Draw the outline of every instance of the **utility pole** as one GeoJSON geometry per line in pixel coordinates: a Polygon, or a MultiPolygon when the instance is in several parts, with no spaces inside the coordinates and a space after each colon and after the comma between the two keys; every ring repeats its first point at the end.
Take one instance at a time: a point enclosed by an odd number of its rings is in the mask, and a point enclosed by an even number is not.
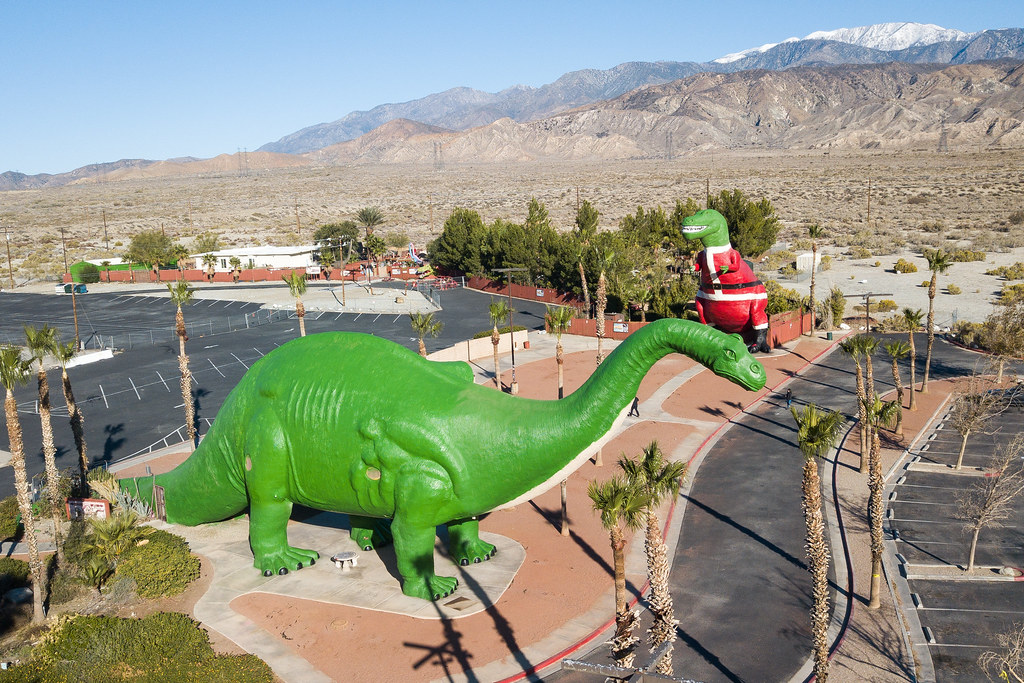
{"type": "Polygon", "coordinates": [[[865,306],[865,333],[870,333],[870,300],[872,297],[893,296],[893,293],[871,293],[844,295],[844,298],[863,298],[865,306]]]}
{"type": "Polygon", "coordinates": [[[509,326],[511,353],[511,365],[512,375],[510,387],[510,392],[513,396],[518,394],[518,384],[516,379],[515,368],[513,317],[513,313],[511,293],[512,272],[523,272],[529,269],[520,267],[518,268],[505,268],[493,269],[497,272],[502,272],[507,274],[508,290],[509,326]]]}
{"type": "MultiPolygon", "coordinates": [[[[72,278],[71,289],[73,312],[74,327],[75,331],[74,342],[76,350],[80,349],[80,342],[79,329],[77,315],[77,306],[74,280],[72,278]]],[[[69,273],[69,268],[67,256],[65,234],[65,229],[62,225],[60,229],[61,233],[63,257],[65,268],[65,272],[69,273]]]]}
{"type": "Polygon", "coordinates": [[[297,198],[296,196],[294,206],[296,222],[297,230],[297,236],[298,244],[301,244],[301,227],[297,203],[297,198]]]}
{"type": "Polygon", "coordinates": [[[10,235],[7,226],[4,226],[4,231],[6,244],[8,265],[11,289],[13,290],[15,286],[13,275],[13,267],[10,248],[10,235]]]}
{"type": "Polygon", "coordinates": [[[105,246],[106,251],[109,251],[109,240],[107,230],[107,224],[105,212],[105,208],[102,212],[104,230],[104,234],[105,246]]]}
{"type": "Polygon", "coordinates": [[[867,223],[870,227],[870,220],[871,198],[871,179],[869,176],[868,180],[867,201],[867,223]]]}

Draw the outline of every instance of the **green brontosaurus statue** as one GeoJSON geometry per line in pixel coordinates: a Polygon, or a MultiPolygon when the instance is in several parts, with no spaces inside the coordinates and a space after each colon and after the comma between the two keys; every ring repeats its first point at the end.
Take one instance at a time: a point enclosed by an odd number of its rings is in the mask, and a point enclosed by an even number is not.
{"type": "MultiPolygon", "coordinates": [[[[649,324],[625,339],[579,390],[561,400],[545,401],[515,397],[474,383],[471,367],[465,362],[432,362],[393,342],[366,334],[339,332],[312,335],[288,342],[255,363],[227,398],[208,434],[193,454],[173,471],[154,477],[164,489],[167,521],[188,525],[217,521],[250,509],[249,537],[256,567],[268,575],[299,569],[320,557],[316,551],[288,546],[286,527],[293,504],[350,514],[353,538],[367,551],[384,540],[376,522],[388,519],[405,594],[434,600],[453,592],[458,580],[434,574],[433,549],[437,525],[447,524],[451,557],[462,564],[489,559],[495,547],[479,539],[477,515],[528,500],[563,480],[602,445],[631,402],[644,375],[658,359],[672,352],[684,353],[726,378],[752,391],[765,385],[765,369],[750,356],[738,335],[729,335],[695,322],[667,319],[649,324]]],[[[123,489],[151,500],[153,479],[121,480],[123,489]]]]}

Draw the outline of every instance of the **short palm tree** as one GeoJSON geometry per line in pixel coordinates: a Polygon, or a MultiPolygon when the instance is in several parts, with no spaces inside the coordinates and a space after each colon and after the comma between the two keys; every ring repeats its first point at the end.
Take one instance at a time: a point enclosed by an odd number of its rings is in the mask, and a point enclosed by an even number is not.
{"type": "Polygon", "coordinates": [[[424,337],[428,335],[435,339],[439,335],[443,327],[443,322],[434,318],[434,312],[424,314],[419,313],[409,314],[411,326],[418,338],[418,349],[421,356],[426,357],[427,354],[424,342],[424,337]]]}
{"type": "Polygon", "coordinates": [[[494,370],[494,379],[496,388],[501,388],[501,381],[498,356],[499,356],[498,349],[500,341],[499,326],[509,319],[511,311],[509,304],[503,299],[492,299],[489,305],[489,314],[492,325],[491,341],[493,346],[494,370]]]}
{"type": "Polygon", "coordinates": [[[232,269],[232,276],[235,283],[239,282],[241,274],[241,267],[242,263],[240,258],[237,256],[232,256],[229,260],[229,264],[232,269]]]}
{"type": "Polygon", "coordinates": [[[902,384],[898,363],[900,360],[908,355],[910,351],[910,347],[907,342],[900,340],[895,340],[885,344],[885,348],[891,360],[891,367],[893,379],[897,394],[897,401],[901,409],[898,413],[895,430],[895,434],[899,436],[903,435],[902,420],[904,396],[904,388],[902,384]]]}
{"type": "Polygon", "coordinates": [[[916,350],[914,334],[921,326],[924,313],[919,309],[912,309],[908,307],[902,310],[904,323],[908,330],[909,361],[910,377],[910,395],[909,410],[915,411],[917,407],[916,402],[916,350]]]}
{"type": "Polygon", "coordinates": [[[20,349],[3,344],[0,348],[0,382],[6,391],[5,404],[5,412],[11,457],[11,463],[15,479],[16,495],[24,529],[24,535],[29,551],[29,564],[33,587],[33,621],[40,622],[44,619],[43,596],[45,581],[42,561],[38,549],[33,511],[29,494],[29,484],[27,479],[23,436],[13,391],[16,386],[26,384],[31,368],[31,360],[22,360],[20,349]]]}
{"type": "Polygon", "coordinates": [[[79,482],[80,492],[84,497],[88,492],[88,485],[87,481],[88,467],[87,448],[84,433],[84,417],[75,400],[70,379],[67,370],[68,364],[77,352],[74,341],[65,343],[55,340],[51,352],[61,365],[62,369],[62,386],[79,461],[79,482]]]}
{"type": "Polygon", "coordinates": [[[142,525],[138,516],[134,511],[120,511],[105,519],[89,519],[90,531],[84,542],[84,549],[87,556],[99,558],[111,568],[115,568],[119,560],[140,541],[155,530],[151,527],[142,525]]]}
{"type": "Polygon", "coordinates": [[[201,256],[201,260],[206,269],[207,279],[212,280],[215,273],[215,269],[217,258],[211,253],[206,253],[201,256]]]}
{"type": "Polygon", "coordinates": [[[818,240],[824,236],[824,228],[817,224],[813,224],[808,227],[808,235],[811,240],[812,248],[811,274],[809,304],[812,320],[810,334],[814,334],[816,326],[815,278],[816,272],[818,245],[818,240]]]}
{"type": "Polygon", "coordinates": [[[841,341],[839,345],[842,351],[854,360],[856,367],[856,387],[860,432],[860,460],[859,469],[860,473],[866,473],[868,469],[868,457],[869,451],[867,423],[864,411],[866,392],[861,359],[864,354],[863,343],[863,335],[852,336],[841,341]]]}
{"type": "MultiPolygon", "coordinates": [[[[563,399],[564,393],[563,348],[561,342],[562,335],[567,331],[573,320],[575,312],[571,307],[558,307],[546,306],[545,321],[550,332],[556,336],[557,394],[558,399],[563,399]]],[[[567,511],[567,479],[563,479],[560,484],[561,504],[561,536],[569,536],[569,525],[567,511]]]]}
{"type": "MultiPolygon", "coordinates": [[[[659,519],[655,508],[668,496],[678,497],[681,479],[686,475],[687,466],[685,462],[667,462],[657,442],[653,440],[643,451],[638,461],[624,458],[619,461],[629,483],[640,488],[649,498],[646,509],[645,546],[648,576],[651,586],[649,607],[654,616],[654,621],[648,632],[650,651],[654,651],[663,643],[676,640],[676,623],[668,581],[670,565],[659,519]]],[[[671,644],[667,653],[657,662],[657,672],[668,676],[672,675],[671,644]]]]}
{"type": "Polygon", "coordinates": [[[306,335],[304,319],[305,315],[305,309],[303,304],[301,298],[305,293],[307,288],[305,274],[293,270],[288,276],[282,275],[282,280],[288,285],[290,293],[296,300],[296,316],[299,320],[300,336],[304,337],[306,335]]]}
{"type": "Polygon", "coordinates": [[[57,329],[44,325],[38,329],[32,326],[25,326],[26,343],[32,358],[37,367],[38,401],[38,410],[41,424],[42,446],[47,485],[46,487],[53,527],[54,539],[58,561],[63,562],[63,545],[60,541],[61,527],[61,513],[64,508],[64,503],[60,498],[58,470],[56,464],[56,450],[53,433],[51,415],[50,390],[44,360],[57,341],[57,329]]]}
{"type": "Polygon", "coordinates": [[[880,426],[892,426],[901,407],[894,401],[885,402],[875,395],[863,401],[865,417],[870,429],[871,438],[870,463],[868,481],[869,490],[868,509],[871,549],[871,573],[870,592],[868,609],[876,609],[880,606],[881,592],[881,570],[882,554],[884,550],[882,528],[884,504],[882,498],[884,483],[880,454],[881,449],[878,431],[880,426]]]}
{"type": "Polygon", "coordinates": [[[951,256],[941,249],[926,250],[924,254],[932,273],[928,289],[929,305],[927,317],[927,342],[926,359],[921,389],[921,393],[927,393],[934,336],[934,303],[937,287],[937,274],[946,272],[952,264],[951,256]]]}
{"type": "Polygon", "coordinates": [[[179,340],[179,358],[180,384],[184,407],[186,436],[189,442],[194,444],[196,435],[195,422],[195,408],[192,398],[192,377],[189,367],[189,359],[185,351],[185,343],[188,339],[182,310],[182,306],[192,302],[195,290],[184,280],[179,280],[173,283],[167,283],[171,303],[176,306],[175,330],[179,340]]]}
{"type": "Polygon", "coordinates": [[[600,270],[596,292],[596,325],[597,349],[596,364],[600,365],[604,359],[603,342],[605,334],[605,312],[607,305],[607,272],[613,267],[615,255],[611,250],[603,250],[598,253],[598,258],[600,270]]]}
{"type": "Polygon", "coordinates": [[[592,501],[594,510],[600,513],[601,523],[609,532],[613,558],[615,597],[615,611],[616,631],[611,643],[613,656],[617,665],[623,667],[632,667],[638,638],[632,633],[637,621],[637,613],[629,609],[625,583],[625,530],[636,530],[643,524],[648,503],[648,497],[639,487],[632,485],[623,477],[618,476],[601,483],[592,480],[588,488],[588,495],[592,501]]]}
{"type": "Polygon", "coordinates": [[[814,661],[814,673],[816,680],[822,683],[827,680],[829,666],[827,633],[830,616],[828,585],[829,559],[829,549],[825,539],[822,509],[821,486],[817,458],[824,457],[835,445],[844,420],[842,415],[836,411],[822,412],[811,402],[801,412],[791,406],[791,411],[798,427],[797,435],[799,448],[805,459],[802,480],[802,508],[805,519],[805,546],[812,583],[811,625],[814,661]]]}
{"type": "Polygon", "coordinates": [[[366,207],[359,210],[356,215],[358,225],[365,228],[365,234],[367,238],[371,235],[375,227],[385,222],[384,216],[380,208],[376,207],[366,207]]]}

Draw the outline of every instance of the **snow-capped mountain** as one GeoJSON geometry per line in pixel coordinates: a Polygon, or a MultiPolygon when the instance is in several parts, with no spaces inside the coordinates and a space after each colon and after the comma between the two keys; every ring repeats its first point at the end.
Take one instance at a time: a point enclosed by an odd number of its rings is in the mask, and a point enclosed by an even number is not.
{"type": "MultiPolygon", "coordinates": [[[[954,29],[948,29],[932,24],[923,24],[911,22],[891,22],[853,28],[844,28],[828,31],[816,31],[806,36],[801,40],[823,40],[839,42],[877,50],[889,51],[900,50],[948,41],[960,41],[972,39],[977,33],[968,33],[954,29]]],[[[802,39],[789,38],[779,43],[773,43],[726,55],[715,60],[714,63],[727,64],[757,54],[763,53],[780,44],[796,42],[802,39]]]]}

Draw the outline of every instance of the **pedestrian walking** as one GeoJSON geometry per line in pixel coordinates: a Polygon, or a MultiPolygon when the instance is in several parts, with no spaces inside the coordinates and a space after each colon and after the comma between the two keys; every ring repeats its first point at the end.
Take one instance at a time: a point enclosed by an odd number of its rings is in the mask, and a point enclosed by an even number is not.
{"type": "Polygon", "coordinates": [[[787,389],[786,396],[786,403],[787,407],[791,407],[793,396],[792,390],[791,389],[787,389]]]}
{"type": "Polygon", "coordinates": [[[638,407],[639,403],[638,397],[635,397],[632,403],[628,416],[634,416],[638,417],[640,416],[638,407]]]}

